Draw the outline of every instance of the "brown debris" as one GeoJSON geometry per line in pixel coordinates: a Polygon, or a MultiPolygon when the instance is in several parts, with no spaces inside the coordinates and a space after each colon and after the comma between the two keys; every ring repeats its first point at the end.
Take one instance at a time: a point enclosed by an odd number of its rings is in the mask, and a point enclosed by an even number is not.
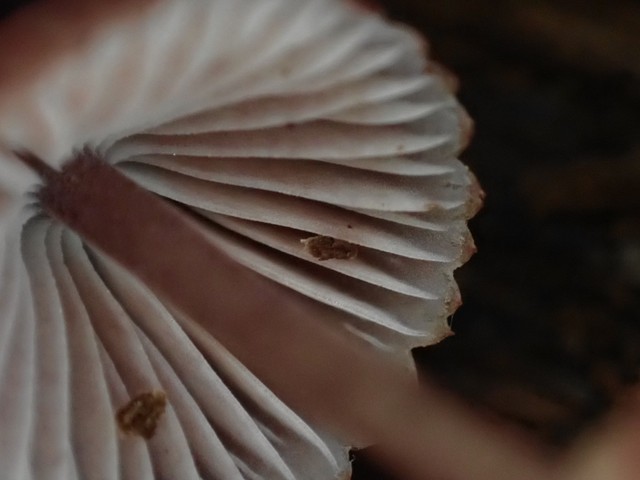
{"type": "Polygon", "coordinates": [[[304,246],[305,251],[315,258],[321,261],[332,259],[351,259],[356,257],[358,252],[358,246],[349,242],[331,237],[320,235],[301,240],[304,246]]]}
{"type": "Polygon", "coordinates": [[[116,416],[119,427],[124,433],[141,436],[146,439],[150,439],[154,435],[160,419],[164,413],[166,408],[167,400],[166,394],[161,391],[152,391],[143,393],[133,398],[125,405],[119,409],[116,416]]]}

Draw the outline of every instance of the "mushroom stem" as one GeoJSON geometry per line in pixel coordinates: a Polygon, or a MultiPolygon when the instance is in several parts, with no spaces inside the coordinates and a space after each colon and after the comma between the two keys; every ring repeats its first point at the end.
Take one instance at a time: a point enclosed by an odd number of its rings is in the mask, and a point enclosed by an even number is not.
{"type": "Polygon", "coordinates": [[[50,166],[34,155],[27,152],[16,152],[15,156],[38,175],[42,178],[41,179],[47,182],[51,181],[55,181],[57,174],[56,170],[50,166]]]}
{"type": "MultiPolygon", "coordinates": [[[[322,317],[334,319],[344,314],[294,293],[234,262],[213,243],[199,224],[168,203],[139,187],[112,167],[86,152],[81,154],[61,172],[43,171],[46,183],[41,192],[42,203],[49,213],[79,232],[86,241],[104,252],[141,279],[162,299],[191,318],[213,335],[290,405],[316,422],[323,422],[344,438],[378,444],[379,459],[407,478],[424,478],[427,474],[455,480],[553,479],[551,470],[540,453],[512,435],[470,414],[465,408],[435,389],[422,390],[403,367],[357,342],[341,331],[317,320],[322,317]]],[[[26,162],[37,167],[38,163],[32,158],[26,162]]]]}

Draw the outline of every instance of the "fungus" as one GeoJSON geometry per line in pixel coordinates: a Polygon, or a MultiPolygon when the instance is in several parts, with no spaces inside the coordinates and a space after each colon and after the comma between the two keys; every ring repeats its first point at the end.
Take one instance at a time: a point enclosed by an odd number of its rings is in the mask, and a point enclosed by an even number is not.
{"type": "Polygon", "coordinates": [[[145,392],[137,396],[119,410],[116,415],[120,428],[126,433],[136,434],[148,439],[153,436],[158,426],[158,423],[165,411],[167,400],[165,392],[145,392]]]}
{"type": "MultiPolygon", "coordinates": [[[[439,341],[450,333],[446,319],[458,294],[452,274],[473,248],[465,223],[477,206],[477,184],[456,157],[467,138],[468,121],[441,77],[430,69],[423,42],[414,32],[343,0],[248,0],[97,2],[68,1],[35,3],[0,24],[0,274],[0,469],[7,478],[110,478],[333,479],[348,476],[347,442],[304,420],[267,389],[220,342],[80,234],[87,217],[64,210],[63,196],[80,199],[93,189],[109,196],[109,173],[99,182],[89,172],[107,165],[181,209],[201,226],[201,234],[237,263],[315,303],[344,314],[317,321],[337,319],[345,336],[408,362],[410,348],[439,341]],[[146,416],[141,435],[119,435],[118,424],[132,425],[146,392],[157,392],[146,416]]],[[[259,292],[248,292],[245,301],[252,307],[264,301],[259,292]]],[[[116,223],[125,211],[91,221],[116,223]]]]}
{"type": "Polygon", "coordinates": [[[357,245],[342,240],[320,235],[319,235],[300,240],[306,251],[312,256],[320,261],[332,259],[349,259],[354,258],[357,254],[358,249],[357,245]]]}

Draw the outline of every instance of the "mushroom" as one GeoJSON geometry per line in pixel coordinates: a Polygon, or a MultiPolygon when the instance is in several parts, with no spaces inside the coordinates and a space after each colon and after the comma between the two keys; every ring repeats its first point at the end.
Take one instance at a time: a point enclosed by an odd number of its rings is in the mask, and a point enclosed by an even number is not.
{"type": "MultiPolygon", "coordinates": [[[[0,24],[0,216],[0,291],[0,471],[9,478],[181,478],[339,479],[349,475],[347,442],[309,423],[276,397],[212,335],[167,303],[140,280],[69,227],[72,219],[54,215],[58,189],[78,190],[88,161],[111,165],[144,188],[178,205],[205,227],[201,233],[239,264],[311,300],[346,314],[339,317],[344,335],[410,364],[410,348],[439,341],[450,333],[446,319],[460,303],[453,272],[474,250],[465,222],[476,210],[480,193],[471,175],[456,157],[468,138],[470,122],[425,54],[425,45],[416,33],[344,0],[249,0],[98,2],[60,1],[27,6],[0,24]]],[[[260,301],[248,292],[247,302],[260,301]]]]}

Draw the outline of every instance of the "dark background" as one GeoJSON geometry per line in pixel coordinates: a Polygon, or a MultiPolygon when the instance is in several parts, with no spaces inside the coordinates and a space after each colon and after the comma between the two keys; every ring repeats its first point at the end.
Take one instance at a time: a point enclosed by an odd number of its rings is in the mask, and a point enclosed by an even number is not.
{"type": "MultiPolygon", "coordinates": [[[[382,2],[389,15],[418,27],[429,39],[432,56],[456,73],[460,81],[459,98],[477,124],[474,139],[462,158],[478,176],[487,194],[485,207],[470,224],[479,250],[475,257],[457,272],[465,303],[451,320],[456,335],[438,345],[414,351],[419,368],[467,400],[473,407],[516,423],[558,451],[624,398],[626,388],[638,380],[640,365],[640,2],[625,0],[495,0],[491,2],[467,0],[390,0],[382,2]]],[[[355,453],[354,480],[392,480],[369,462],[365,453],[355,453]]]]}

